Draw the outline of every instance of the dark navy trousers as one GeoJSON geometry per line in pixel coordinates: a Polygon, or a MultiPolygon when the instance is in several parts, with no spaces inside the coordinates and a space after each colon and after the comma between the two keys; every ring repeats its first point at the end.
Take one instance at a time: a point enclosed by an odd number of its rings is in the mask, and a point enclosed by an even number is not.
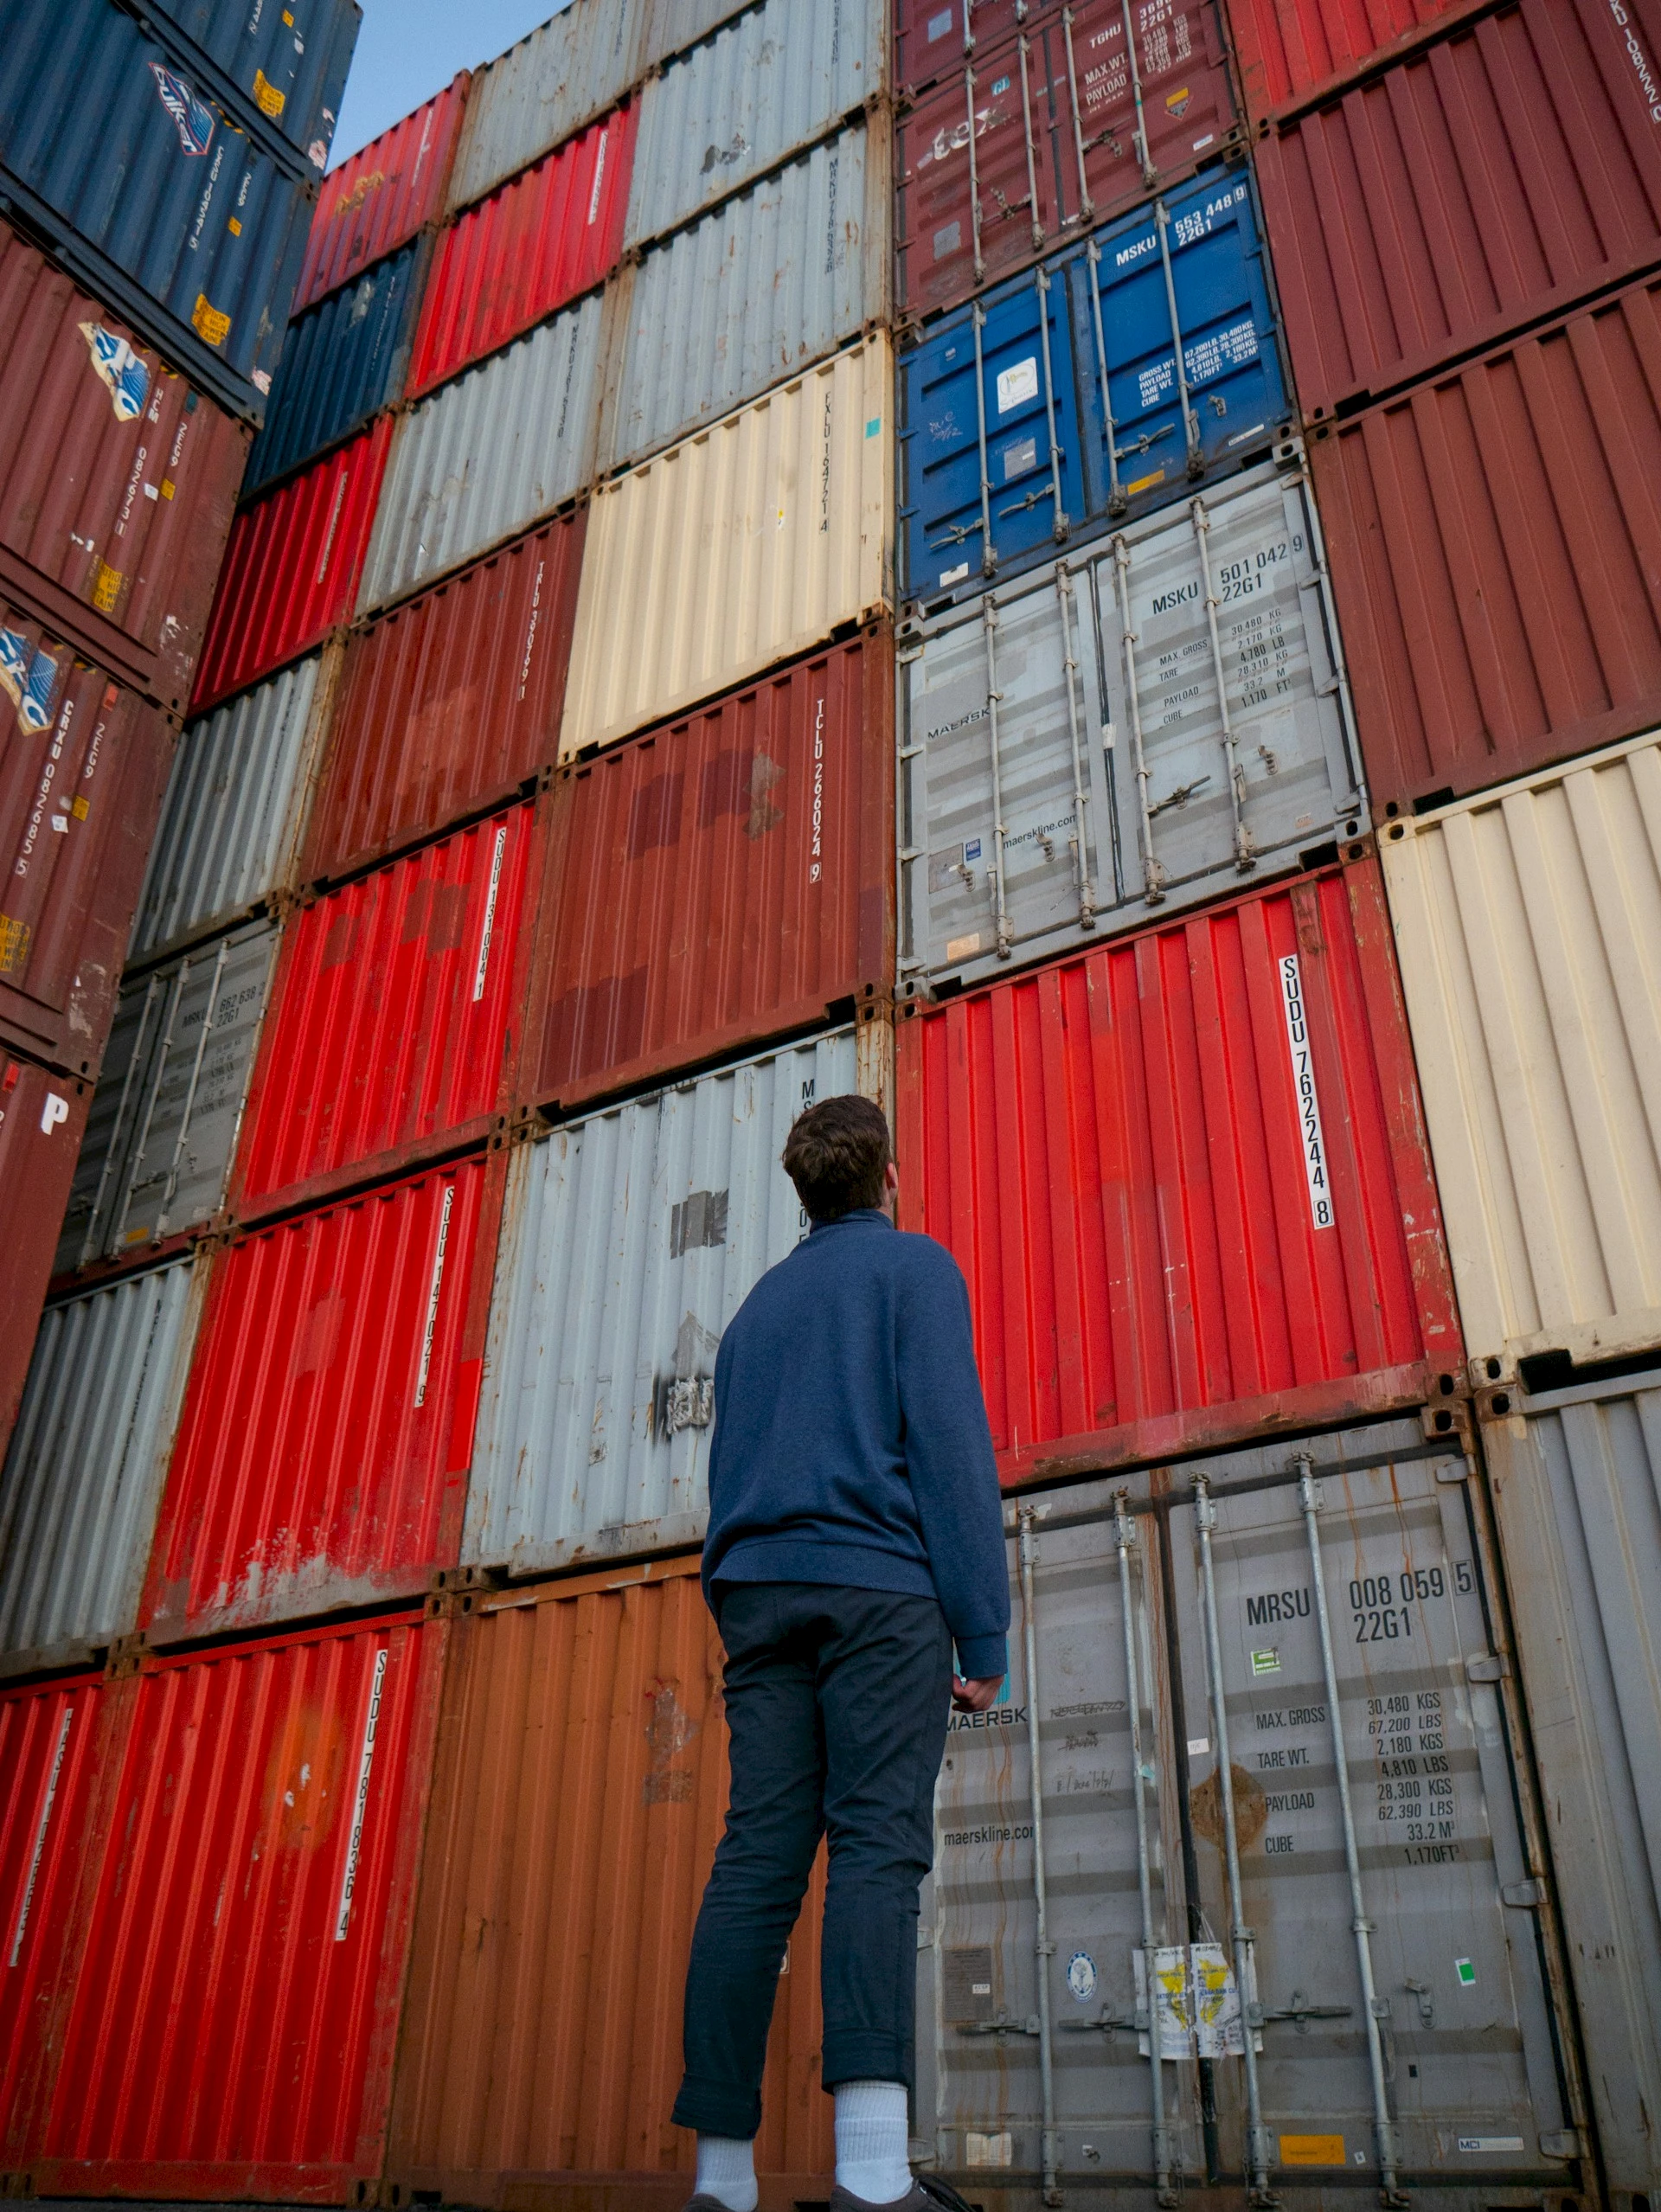
{"type": "Polygon", "coordinates": [[[694,1933],[683,2011],[684,2078],[672,2114],[677,2125],[740,2139],[757,2133],[767,2036],[786,1946],[798,1914],[822,1833],[828,1838],[828,1875],[821,1960],[824,2088],[865,2078],[914,2084],[917,1891],[933,1861],[933,1798],[948,1724],[952,1665],[951,1640],[935,1598],[798,1583],[737,1583],[717,1587],[718,1623],[727,1655],[724,1689],[731,1763],[730,1807],[694,1933]]]}

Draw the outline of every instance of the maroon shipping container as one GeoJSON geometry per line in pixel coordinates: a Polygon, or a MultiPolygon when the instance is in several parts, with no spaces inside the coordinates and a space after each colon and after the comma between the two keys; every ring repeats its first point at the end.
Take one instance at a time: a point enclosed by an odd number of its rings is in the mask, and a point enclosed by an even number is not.
{"type": "Polygon", "coordinates": [[[521,917],[539,845],[535,805],[525,801],[329,894],[296,915],[286,931],[244,1119],[228,1204],[245,1221],[392,1174],[487,1138],[510,1103],[525,984],[521,917]]]}
{"type": "Polygon", "coordinates": [[[587,507],[578,508],[369,623],[350,638],[327,766],[311,821],[302,873],[308,881],[331,881],[523,791],[555,760],[587,520],[587,507]]]}
{"type": "Polygon", "coordinates": [[[169,773],[176,731],[161,712],[76,656],[74,647],[0,597],[0,861],[5,870],[0,911],[0,1048],[12,1047],[74,1075],[95,1075],[104,1048],[131,924],[169,773]]]}
{"type": "Polygon", "coordinates": [[[1661,278],[1651,279],[1311,438],[1313,470],[1375,816],[1381,820],[1421,801],[1474,792],[1661,722],[1661,278]]]}
{"type": "Polygon", "coordinates": [[[913,95],[959,66],[966,53],[990,53],[1044,16],[1058,15],[1063,0],[895,0],[893,72],[895,87],[913,95]]]}
{"type": "Polygon", "coordinates": [[[249,446],[249,432],[165,367],[159,356],[8,226],[0,221],[0,329],[8,333],[0,367],[0,585],[14,590],[112,674],[173,712],[186,706],[249,446]]]}
{"type": "Polygon", "coordinates": [[[901,1018],[895,1042],[901,1226],[935,1235],[961,1263],[970,1286],[979,1366],[1004,1480],[1049,1478],[1364,1418],[1452,1392],[1464,1357],[1379,870],[1370,857],[1113,943],[901,1018]]]}
{"type": "Polygon", "coordinates": [[[1626,27],[1617,24],[1605,0],[1519,0],[1478,20],[1267,138],[1258,149],[1258,173],[1299,397],[1308,419],[1345,411],[1634,276],[1661,260],[1661,138],[1652,105],[1661,78],[1645,93],[1626,42],[1638,25],[1649,35],[1661,26],[1661,0],[1625,0],[1626,27]]]}
{"type": "Polygon", "coordinates": [[[964,58],[896,121],[895,309],[915,317],[942,310],[1219,156],[1232,141],[1236,111],[1214,0],[1173,0],[1170,7],[1142,10],[1135,51],[1148,145],[1138,148],[1136,91],[1126,60],[1126,14],[1122,0],[1076,0],[1075,5],[1043,14],[1015,42],[964,58]]]}
{"type": "Polygon", "coordinates": [[[199,669],[192,712],[200,713],[311,649],[353,612],[394,429],[393,418],[384,415],[350,442],[241,512],[234,527],[199,669]]]}
{"type": "Polygon", "coordinates": [[[470,78],[465,70],[444,90],[333,170],[321,186],[292,312],[294,316],[405,243],[441,215],[470,78]]]}
{"type": "Polygon", "coordinates": [[[1492,0],[1228,0],[1230,34],[1248,115],[1254,124],[1279,110],[1309,103],[1334,91],[1381,61],[1389,61],[1468,16],[1492,4],[1492,0]]]}
{"type": "Polygon", "coordinates": [[[0,1052],[0,1461],[16,1420],[90,1104],[91,1082],[65,1078],[10,1053],[0,1052]]]}
{"type": "Polygon", "coordinates": [[[529,1028],[542,1020],[533,1096],[563,1108],[813,1023],[889,987],[894,961],[893,640],[883,625],[561,773],[551,795],[546,888],[537,930],[541,949],[529,1028]]]}
{"type": "Polygon", "coordinates": [[[456,1564],[479,1394],[506,1155],[499,1151],[447,1166],[240,1237],[215,1262],[138,1611],[154,1644],[420,1595],[435,1570],[456,1564]]]}

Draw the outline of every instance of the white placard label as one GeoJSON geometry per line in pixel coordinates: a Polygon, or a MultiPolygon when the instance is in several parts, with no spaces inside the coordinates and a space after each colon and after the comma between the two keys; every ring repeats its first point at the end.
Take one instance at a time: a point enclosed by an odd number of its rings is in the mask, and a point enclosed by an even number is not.
{"type": "Polygon", "coordinates": [[[1036,400],[1039,394],[1037,360],[1035,355],[998,373],[997,379],[997,411],[1001,414],[1024,402],[1036,400]]]}
{"type": "Polygon", "coordinates": [[[381,1700],[388,1655],[387,1647],[376,1651],[362,1747],[356,1786],[354,1797],[348,1849],[335,1930],[335,1941],[343,1941],[349,1931],[351,1906],[359,1859],[381,1700]]]}
{"type": "Polygon", "coordinates": [[[1314,1228],[1321,1230],[1336,1225],[1298,956],[1288,953],[1278,962],[1299,1125],[1299,1133],[1314,1228]]]}
{"type": "Polygon", "coordinates": [[[57,1790],[74,1710],[72,1706],[64,1711],[35,1839],[29,1868],[8,1964],[12,1968],[18,1964],[37,1879],[45,1840],[57,1790]]]}
{"type": "Polygon", "coordinates": [[[508,828],[503,823],[496,829],[492,861],[471,994],[473,1003],[477,1003],[482,997],[485,984],[508,828]]]}
{"type": "Polygon", "coordinates": [[[453,1182],[445,1187],[432,1275],[418,1376],[414,1404],[417,1409],[424,1405],[443,1277],[449,1228],[456,1187],[453,1182]]]}

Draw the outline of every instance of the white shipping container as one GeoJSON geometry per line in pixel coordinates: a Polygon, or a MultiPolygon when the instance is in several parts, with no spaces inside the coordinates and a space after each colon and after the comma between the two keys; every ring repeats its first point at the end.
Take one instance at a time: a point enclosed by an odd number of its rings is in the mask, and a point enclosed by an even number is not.
{"type": "MultiPolygon", "coordinates": [[[[640,73],[653,0],[576,0],[472,76],[446,204],[452,212],[480,197],[613,105],[640,73]]],[[[681,0],[670,0],[671,13],[681,0]]]]}
{"type": "Polygon", "coordinates": [[[520,1150],[510,1165],[461,1561],[523,1574],[696,1542],[704,1530],[715,1355],[724,1329],[762,1273],[791,1253],[808,1225],[779,1159],[792,1120],[810,1103],[857,1088],[856,1032],[846,1029],[574,1121],[520,1150]]]}
{"type": "Polygon", "coordinates": [[[1479,1385],[1513,1378],[1521,1362],[1553,1355],[1582,1363],[1661,1349],[1661,739],[1652,733],[1382,830],[1382,858],[1472,1380],[1479,1385]]]}
{"type": "Polygon", "coordinates": [[[559,757],[630,734],[800,653],[892,605],[892,356],[887,332],[879,332],[595,491],[591,508],[559,757]]]}

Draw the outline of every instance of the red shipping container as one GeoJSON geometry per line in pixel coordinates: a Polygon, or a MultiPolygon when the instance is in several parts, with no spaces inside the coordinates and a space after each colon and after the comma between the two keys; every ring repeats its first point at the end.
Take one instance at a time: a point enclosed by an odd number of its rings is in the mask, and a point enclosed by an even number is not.
{"type": "Polygon", "coordinates": [[[1224,1442],[1367,1419],[1452,1391],[1464,1358],[1379,871],[1369,857],[902,1016],[895,1044],[901,1226],[933,1234],[955,1254],[969,1282],[979,1366],[1003,1478],[1008,1484],[1220,1447],[1224,1442]]]}
{"type": "Polygon", "coordinates": [[[349,443],[240,513],[234,528],[199,670],[192,712],[201,712],[311,649],[353,612],[394,426],[384,415],[349,443]]]}
{"type": "Polygon", "coordinates": [[[79,1976],[66,2021],[53,2100],[30,2178],[43,2195],[350,2202],[371,2202],[383,2154],[399,1997],[405,1965],[447,1627],[409,1612],[346,1627],[170,1657],[144,1653],[139,1671],[103,1689],[94,1759],[111,1773],[105,1809],[85,1838],[93,1874],[81,1919],[79,1976]]]}
{"type": "Polygon", "coordinates": [[[895,0],[893,79],[896,87],[914,94],[959,66],[966,52],[991,53],[1043,17],[1059,14],[1062,0],[895,0]]]}
{"type": "Polygon", "coordinates": [[[8,226],[0,222],[0,328],[10,333],[0,367],[0,583],[17,591],[110,672],[173,712],[186,706],[249,446],[249,432],[164,365],[163,360],[8,226]]]}
{"type": "Polygon", "coordinates": [[[1346,411],[1626,279],[1661,261],[1661,139],[1626,42],[1661,26],[1661,0],[1628,0],[1621,29],[1601,0],[1521,0],[1465,27],[1266,138],[1258,149],[1258,173],[1299,393],[1307,418],[1346,411]]]}
{"type": "Polygon", "coordinates": [[[1248,116],[1256,124],[1276,110],[1311,101],[1337,89],[1378,62],[1395,57],[1461,19],[1492,3],[1492,0],[1227,0],[1231,37],[1248,116]]]}
{"type": "Polygon", "coordinates": [[[463,70],[447,87],[333,170],[320,188],[292,314],[295,316],[405,243],[441,215],[471,74],[463,70]]]}
{"type": "Polygon", "coordinates": [[[1042,16],[1016,42],[963,59],[895,123],[895,307],[916,317],[945,309],[1218,157],[1232,141],[1236,113],[1221,28],[1213,0],[1173,0],[1170,8],[1144,11],[1136,50],[1152,174],[1145,174],[1137,144],[1136,99],[1126,62],[1124,0],[1077,0],[1077,5],[1042,16]]]}
{"type": "Polygon", "coordinates": [[[503,1181],[502,1154],[459,1163],[240,1238],[216,1263],[157,1528],[138,1619],[156,1643],[407,1598],[424,1591],[434,1570],[456,1563],[478,1403],[503,1181]]]}
{"type": "Polygon", "coordinates": [[[1374,812],[1382,820],[1414,805],[1479,790],[1661,723],[1661,278],[1655,278],[1312,437],[1311,452],[1374,812]]]}
{"type": "Polygon", "coordinates": [[[310,882],[330,881],[523,790],[556,758],[587,518],[587,507],[577,508],[369,624],[349,640],[330,753],[311,819],[303,874],[310,882]]]}
{"type": "Polygon", "coordinates": [[[94,1075],[103,1054],[131,929],[171,762],[176,729],[160,712],[76,656],[75,648],[0,597],[0,864],[4,870],[0,910],[0,1046],[18,1049],[74,1075],[94,1075]]]}
{"type": "Polygon", "coordinates": [[[228,1203],[240,1219],[316,1200],[334,1189],[404,1171],[438,1152],[483,1142],[510,1104],[524,986],[520,920],[537,838],[535,805],[523,802],[324,896],[294,917],[285,935],[250,1093],[228,1203]]]}
{"type": "Polygon", "coordinates": [[[562,773],[552,791],[546,888],[537,931],[542,961],[532,986],[532,1020],[542,1019],[534,1096],[568,1109],[587,1100],[824,1020],[832,1007],[887,991],[894,969],[893,639],[885,625],[801,662],[562,773]]]}
{"type": "Polygon", "coordinates": [[[497,349],[600,282],[616,266],[621,248],[636,138],[637,111],[628,103],[595,122],[459,215],[439,239],[414,348],[407,390],[412,397],[436,386],[468,363],[497,349]]]}
{"type": "Polygon", "coordinates": [[[0,1461],[16,1421],[91,1101],[91,1081],[69,1080],[0,1050],[0,1218],[5,1228],[0,1241],[0,1461]]]}

